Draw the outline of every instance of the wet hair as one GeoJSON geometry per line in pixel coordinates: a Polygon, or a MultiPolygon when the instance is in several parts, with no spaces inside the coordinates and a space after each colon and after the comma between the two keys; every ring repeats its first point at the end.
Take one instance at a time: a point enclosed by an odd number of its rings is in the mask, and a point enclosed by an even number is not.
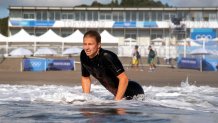
{"type": "Polygon", "coordinates": [[[87,31],[84,35],[83,39],[86,37],[91,37],[95,38],[95,39],[97,43],[101,43],[101,38],[100,34],[96,31],[92,30],[87,31]]]}

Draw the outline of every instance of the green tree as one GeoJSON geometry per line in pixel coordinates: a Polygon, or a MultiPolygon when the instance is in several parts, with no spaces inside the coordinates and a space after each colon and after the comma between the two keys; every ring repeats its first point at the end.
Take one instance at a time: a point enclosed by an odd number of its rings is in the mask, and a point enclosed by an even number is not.
{"type": "Polygon", "coordinates": [[[0,19],[0,33],[3,35],[8,36],[8,17],[0,19]]]}
{"type": "Polygon", "coordinates": [[[77,7],[169,7],[168,4],[164,4],[159,1],[155,2],[157,1],[151,0],[121,0],[120,4],[119,5],[119,0],[112,0],[111,3],[107,4],[104,4],[100,3],[96,0],[89,6],[87,5],[81,5],[77,7]]]}
{"type": "Polygon", "coordinates": [[[121,0],[121,2],[120,6],[123,7],[167,7],[159,1],[156,2],[152,0],[121,0]]]}

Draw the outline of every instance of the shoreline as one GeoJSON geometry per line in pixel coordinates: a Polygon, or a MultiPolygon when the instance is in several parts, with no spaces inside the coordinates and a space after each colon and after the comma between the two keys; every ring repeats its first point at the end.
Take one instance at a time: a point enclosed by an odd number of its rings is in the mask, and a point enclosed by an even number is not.
{"type": "MultiPolygon", "coordinates": [[[[210,71],[205,71],[201,72],[197,70],[185,69],[179,69],[171,67],[168,66],[170,65],[166,65],[162,64],[164,65],[157,66],[155,72],[150,72],[148,71],[148,67],[147,65],[143,65],[143,72],[139,69],[131,68],[127,66],[124,66],[125,70],[126,73],[129,79],[132,80],[139,82],[142,86],[155,86],[159,87],[168,86],[181,86],[181,82],[185,82],[188,76],[188,81],[190,85],[203,86],[218,87],[218,72],[210,71]]],[[[76,62],[76,71],[58,71],[36,72],[32,72],[28,71],[20,72],[20,63],[21,59],[16,58],[18,59],[7,59],[1,64],[0,65],[0,84],[7,84],[18,85],[22,84],[29,85],[61,85],[68,86],[81,85],[80,83],[81,73],[80,68],[80,64],[76,62]]],[[[129,58],[121,58],[121,62],[124,64],[128,64],[129,58]]],[[[77,56],[74,60],[79,61],[78,57],[77,56]]],[[[97,81],[93,78],[92,76],[92,81],[97,81]]]]}

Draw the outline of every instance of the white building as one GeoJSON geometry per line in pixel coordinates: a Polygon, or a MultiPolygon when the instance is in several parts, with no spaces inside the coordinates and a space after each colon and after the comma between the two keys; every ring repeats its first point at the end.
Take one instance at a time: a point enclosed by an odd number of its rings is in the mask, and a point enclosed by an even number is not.
{"type": "Polygon", "coordinates": [[[23,29],[29,33],[29,34],[39,36],[51,29],[57,34],[63,37],[65,37],[71,34],[76,30],[80,30],[83,34],[88,30],[94,29],[101,33],[103,30],[107,30],[111,34],[119,39],[119,43],[118,54],[123,56],[132,54],[129,48],[135,45],[140,45],[140,51],[142,55],[146,55],[147,47],[149,45],[153,45],[161,57],[173,57],[168,55],[174,55],[174,58],[176,53],[175,48],[177,41],[187,38],[194,38],[192,32],[196,29],[212,29],[216,38],[218,26],[218,8],[102,8],[66,7],[38,7],[40,6],[32,7],[26,6],[22,7],[16,6],[12,6],[8,8],[10,12],[9,23],[9,31],[10,35],[12,35],[23,29]],[[159,38],[163,40],[159,42],[154,40],[159,38]],[[133,40],[126,40],[131,39],[133,40]]]}

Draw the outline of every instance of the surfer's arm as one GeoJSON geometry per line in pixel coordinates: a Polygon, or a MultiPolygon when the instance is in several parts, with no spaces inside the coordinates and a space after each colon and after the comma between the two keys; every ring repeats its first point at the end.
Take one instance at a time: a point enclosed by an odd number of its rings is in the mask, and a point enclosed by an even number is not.
{"type": "Polygon", "coordinates": [[[121,100],[123,97],[126,91],[128,84],[128,79],[127,75],[123,72],[117,76],[119,80],[119,83],[117,93],[114,100],[121,100]]]}
{"type": "Polygon", "coordinates": [[[90,93],[91,85],[91,81],[90,76],[86,77],[82,76],[81,79],[82,87],[83,93],[90,93]]]}

